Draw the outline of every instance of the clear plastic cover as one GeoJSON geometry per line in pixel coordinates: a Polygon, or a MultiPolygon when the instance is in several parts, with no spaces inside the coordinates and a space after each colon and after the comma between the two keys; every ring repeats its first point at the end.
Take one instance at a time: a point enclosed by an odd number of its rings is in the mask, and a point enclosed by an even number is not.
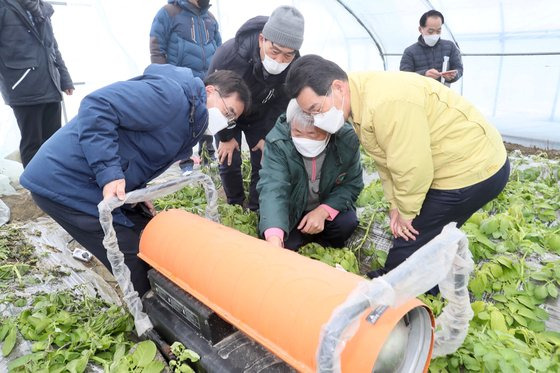
{"type": "Polygon", "coordinates": [[[124,256],[119,248],[117,238],[113,226],[112,211],[126,203],[132,204],[154,199],[175,192],[188,185],[198,184],[204,187],[207,201],[206,218],[216,222],[220,221],[217,206],[217,193],[213,182],[209,176],[200,172],[194,173],[160,184],[127,193],[124,200],[120,200],[116,197],[100,202],[98,206],[101,225],[105,234],[103,244],[107,251],[107,257],[111,265],[113,274],[123,293],[123,298],[135,321],[136,332],[140,336],[154,327],[148,317],[142,310],[142,303],[130,280],[130,271],[124,262],[124,256]]]}
{"type": "Polygon", "coordinates": [[[467,287],[469,276],[473,269],[474,265],[465,234],[455,227],[455,223],[450,223],[443,229],[442,233],[418,250],[399,266],[385,275],[369,281],[363,280],[348,297],[346,301],[334,310],[329,321],[323,326],[317,356],[318,372],[340,372],[340,357],[346,343],[355,334],[358,317],[368,308],[376,306],[398,306],[438,285],[443,296],[448,302],[441,315],[436,320],[435,344],[433,353],[434,357],[445,355],[454,352],[463,342],[467,332],[469,322],[473,316],[467,287]]]}
{"type": "Polygon", "coordinates": [[[1,199],[0,202],[0,226],[4,225],[6,223],[10,220],[10,209],[1,199]]]}

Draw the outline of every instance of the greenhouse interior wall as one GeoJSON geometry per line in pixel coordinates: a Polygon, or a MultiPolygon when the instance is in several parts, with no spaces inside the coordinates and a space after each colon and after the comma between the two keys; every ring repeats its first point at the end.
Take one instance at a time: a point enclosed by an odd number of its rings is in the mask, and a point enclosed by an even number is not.
{"type": "MultiPolygon", "coordinates": [[[[295,1],[213,0],[211,10],[219,22],[223,40],[231,38],[242,23],[255,15],[269,15],[278,5],[289,4],[299,7],[305,17],[305,37],[301,54],[319,54],[336,62],[349,72],[367,70],[398,70],[403,50],[417,40],[419,15],[432,8],[441,11],[446,16],[442,38],[455,40],[463,54],[464,76],[451,86],[479,108],[500,131],[505,141],[543,149],[560,149],[560,2],[556,0],[539,0],[528,2],[524,0],[483,1],[479,0],[399,0],[299,0],[295,1]]],[[[94,90],[110,83],[140,75],[149,62],[148,37],[153,16],[166,1],[160,0],[69,0],[49,2],[55,6],[53,25],[59,46],[76,86],[74,95],[64,97],[64,123],[76,115],[81,98],[94,90]]],[[[3,104],[0,108],[0,157],[6,156],[18,149],[19,131],[10,108],[3,104]]]]}
{"type": "MultiPolygon", "coordinates": [[[[417,41],[419,16],[432,8],[440,11],[446,16],[442,37],[456,42],[461,51],[465,75],[450,87],[474,104],[500,131],[504,141],[525,147],[535,155],[510,151],[511,173],[506,189],[462,226],[475,262],[460,258],[463,268],[457,274],[464,289],[458,289],[464,303],[461,308],[448,297],[419,296],[436,317],[435,344],[429,372],[560,372],[560,0],[211,0],[211,10],[219,22],[223,42],[231,38],[245,21],[257,15],[269,15],[278,5],[295,5],[305,16],[305,34],[301,55],[318,54],[337,63],[347,71],[398,71],[403,50],[417,41]],[[443,308],[446,303],[464,313],[461,327],[445,328],[445,322],[456,321],[443,308]],[[455,342],[440,337],[449,332],[454,334],[455,342]],[[439,354],[437,343],[452,351],[439,354]]],[[[6,317],[18,316],[35,301],[35,294],[57,294],[81,287],[112,305],[122,306],[125,298],[116,287],[124,288],[95,257],[90,263],[75,254],[83,248],[38,207],[27,190],[20,186],[15,191],[9,183],[16,184],[23,169],[17,161],[20,133],[10,106],[0,104],[0,261],[2,267],[4,251],[20,255],[25,244],[39,257],[35,268],[45,270],[24,285],[14,264],[13,277],[1,277],[9,268],[0,273],[0,372],[8,371],[8,365],[29,355],[35,343],[18,335],[13,354],[7,353],[6,317]]],[[[59,48],[77,89],[71,96],[63,95],[63,126],[77,114],[81,100],[96,89],[140,75],[150,63],[149,34],[154,15],[168,0],[46,0],[56,9],[52,21],[59,48]]],[[[382,184],[372,158],[364,152],[361,156],[365,186],[356,203],[359,225],[343,250],[313,244],[298,253],[359,275],[383,266],[393,243],[382,184]]],[[[158,212],[177,208],[209,218],[248,236],[258,237],[258,214],[238,205],[228,205],[216,162],[194,166],[203,172],[184,173],[177,161],[151,185],[164,191],[153,199],[158,212]],[[190,185],[174,193],[169,192],[178,182],[190,185]]],[[[425,272],[438,275],[437,271],[426,271],[426,266],[416,265],[425,281],[425,272]]],[[[248,166],[243,171],[246,182],[250,179],[248,166]]],[[[75,323],[88,324],[79,317],[75,323]]],[[[246,151],[244,163],[250,165],[246,151]]],[[[361,300],[363,287],[357,290],[361,300]]]]}

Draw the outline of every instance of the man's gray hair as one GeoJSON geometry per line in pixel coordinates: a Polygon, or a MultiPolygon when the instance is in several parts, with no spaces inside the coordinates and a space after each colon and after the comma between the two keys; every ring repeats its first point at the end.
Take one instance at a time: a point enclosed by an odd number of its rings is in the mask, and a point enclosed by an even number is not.
{"type": "Polygon", "coordinates": [[[286,119],[290,126],[296,126],[297,128],[306,129],[311,126],[314,126],[313,116],[308,114],[304,113],[300,106],[298,104],[295,98],[290,100],[286,112],[286,119]]]}

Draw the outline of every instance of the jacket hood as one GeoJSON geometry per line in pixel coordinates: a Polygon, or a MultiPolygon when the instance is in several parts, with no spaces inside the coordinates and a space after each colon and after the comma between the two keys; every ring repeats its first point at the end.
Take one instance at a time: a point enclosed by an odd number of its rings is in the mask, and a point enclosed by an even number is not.
{"type": "Polygon", "coordinates": [[[187,0],[168,0],[169,5],[170,4],[176,4],[183,9],[195,14],[203,14],[207,12],[211,6],[211,4],[210,3],[207,7],[201,8],[199,8],[187,0]]]}
{"type": "Polygon", "coordinates": [[[173,80],[180,85],[187,96],[197,95],[206,98],[205,87],[201,79],[194,77],[194,76],[191,70],[192,69],[165,64],[151,64],[144,70],[144,75],[160,75],[173,80]]]}
{"type": "Polygon", "coordinates": [[[243,40],[247,38],[251,38],[251,36],[257,35],[261,32],[269,17],[267,16],[257,16],[252,18],[247,21],[241,26],[237,32],[235,37],[236,43],[241,44],[243,40]]]}
{"type": "Polygon", "coordinates": [[[257,16],[246,21],[238,30],[235,37],[235,47],[233,51],[247,61],[251,61],[254,65],[254,72],[255,76],[262,76],[262,66],[258,41],[258,37],[268,19],[268,16],[257,16]]]}
{"type": "Polygon", "coordinates": [[[150,64],[145,70],[143,76],[160,76],[174,81],[182,87],[185,97],[191,105],[190,121],[203,115],[207,118],[206,97],[205,85],[200,78],[194,77],[191,70],[187,68],[174,66],[167,64],[150,64]]]}

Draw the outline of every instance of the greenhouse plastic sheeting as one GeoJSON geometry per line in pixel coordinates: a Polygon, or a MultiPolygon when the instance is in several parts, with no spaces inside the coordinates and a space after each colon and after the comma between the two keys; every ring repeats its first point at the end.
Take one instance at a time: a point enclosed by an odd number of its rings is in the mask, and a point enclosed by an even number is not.
{"type": "MultiPolygon", "coordinates": [[[[118,305],[123,304],[113,288],[99,275],[83,263],[73,258],[71,250],[68,245],[71,238],[59,225],[50,218],[43,217],[23,225],[14,226],[23,231],[28,242],[35,247],[36,253],[38,259],[37,268],[48,269],[54,269],[59,268],[69,274],[65,276],[61,276],[55,279],[43,278],[36,285],[29,285],[24,288],[16,288],[14,295],[18,297],[28,297],[41,292],[52,293],[68,289],[81,285],[85,293],[93,296],[97,294],[107,302],[118,305]]],[[[0,356],[0,372],[8,372],[7,364],[15,358],[31,352],[31,342],[23,340],[8,357],[0,356]]],[[[21,308],[9,302],[0,303],[0,317],[15,316],[21,312],[21,308]]],[[[91,372],[103,372],[100,368],[89,367],[91,372]]]]}
{"type": "MultiPolygon", "coordinates": [[[[319,54],[336,62],[347,71],[374,70],[398,70],[402,51],[418,39],[418,19],[426,11],[433,8],[441,11],[446,18],[442,38],[456,40],[463,54],[464,77],[451,86],[476,105],[500,130],[509,141],[560,149],[560,2],[556,0],[519,0],[497,1],[469,0],[296,0],[239,0],[235,1],[213,0],[211,10],[218,20],[223,41],[228,40],[247,19],[257,15],[268,15],[279,5],[295,5],[305,16],[305,37],[301,52],[319,54]]],[[[53,25],[59,46],[76,86],[74,95],[65,97],[65,118],[70,119],[76,114],[82,97],[100,87],[119,80],[124,80],[140,74],[149,62],[148,38],[152,20],[165,1],[101,0],[69,0],[63,2],[51,1],[55,8],[53,25]],[[132,9],[135,15],[123,21],[121,14],[132,9]]],[[[19,132],[9,106],[0,106],[0,158],[17,149],[19,132]]]]}

